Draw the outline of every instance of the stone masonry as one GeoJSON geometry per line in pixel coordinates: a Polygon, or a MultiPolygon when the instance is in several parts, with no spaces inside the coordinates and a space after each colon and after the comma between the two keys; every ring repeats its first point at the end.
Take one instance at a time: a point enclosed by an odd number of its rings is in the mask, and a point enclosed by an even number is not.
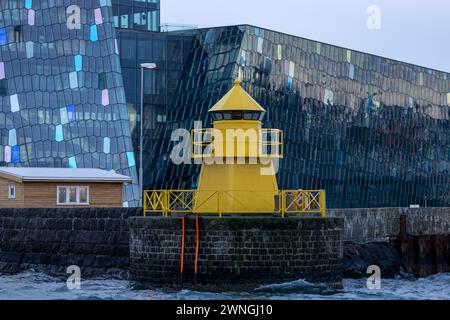
{"type": "Polygon", "coordinates": [[[334,218],[298,218],[292,217],[283,219],[271,217],[225,217],[221,219],[214,217],[199,217],[199,240],[198,275],[194,275],[195,246],[196,238],[195,217],[186,218],[186,228],[184,266],[183,276],[180,272],[180,266],[182,235],[182,218],[134,217],[130,218],[130,273],[131,279],[147,284],[151,287],[194,288],[201,290],[213,289],[216,291],[250,289],[262,285],[297,280],[302,278],[308,281],[325,283],[335,287],[341,287],[343,246],[342,235],[343,220],[334,218]]]}
{"type": "Polygon", "coordinates": [[[127,219],[130,216],[141,215],[143,210],[135,208],[111,208],[99,209],[88,208],[84,209],[0,209],[0,273],[14,273],[29,269],[45,272],[55,275],[65,275],[67,266],[72,265],[79,265],[82,277],[110,276],[127,278],[129,263],[129,235],[127,219]]]}

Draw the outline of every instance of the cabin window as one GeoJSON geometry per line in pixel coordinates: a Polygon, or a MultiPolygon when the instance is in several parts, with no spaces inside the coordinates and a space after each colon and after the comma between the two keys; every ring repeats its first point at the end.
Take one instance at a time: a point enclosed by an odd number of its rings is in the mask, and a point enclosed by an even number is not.
{"type": "Polygon", "coordinates": [[[89,205],[89,186],[57,186],[57,205],[89,205]]]}
{"type": "Polygon", "coordinates": [[[9,186],[8,189],[8,198],[11,199],[15,199],[16,197],[16,190],[15,186],[9,186]]]}

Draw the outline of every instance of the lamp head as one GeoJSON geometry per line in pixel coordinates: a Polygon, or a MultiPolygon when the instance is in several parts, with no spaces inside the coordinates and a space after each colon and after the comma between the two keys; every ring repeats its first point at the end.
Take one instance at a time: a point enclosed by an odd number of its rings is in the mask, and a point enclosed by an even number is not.
{"type": "Polygon", "coordinates": [[[156,68],[156,64],[154,63],[144,63],[140,64],[141,68],[148,69],[152,69],[156,68]]]}

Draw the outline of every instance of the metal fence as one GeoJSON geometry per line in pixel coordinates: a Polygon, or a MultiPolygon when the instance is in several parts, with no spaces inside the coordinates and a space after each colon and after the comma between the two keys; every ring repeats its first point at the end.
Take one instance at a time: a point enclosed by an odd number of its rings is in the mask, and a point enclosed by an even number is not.
{"type": "Polygon", "coordinates": [[[284,147],[283,142],[283,131],[278,129],[259,129],[254,136],[247,131],[242,129],[235,132],[236,136],[229,137],[223,136],[223,132],[218,129],[209,128],[207,129],[193,129],[190,136],[191,142],[191,158],[196,158],[230,156],[230,152],[235,156],[239,156],[239,151],[241,152],[240,156],[247,156],[251,155],[266,158],[283,158],[284,147]],[[223,146],[218,150],[214,150],[216,145],[223,146]]]}

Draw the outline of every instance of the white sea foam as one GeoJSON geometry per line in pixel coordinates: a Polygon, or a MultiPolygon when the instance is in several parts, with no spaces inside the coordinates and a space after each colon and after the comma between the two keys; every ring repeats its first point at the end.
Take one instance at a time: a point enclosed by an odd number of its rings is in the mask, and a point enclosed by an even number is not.
{"type": "Polygon", "coordinates": [[[254,299],[291,299],[295,300],[332,299],[350,299],[354,300],[369,299],[431,299],[436,300],[443,299],[450,300],[450,273],[436,275],[420,279],[408,277],[399,277],[395,279],[382,279],[380,290],[371,290],[367,288],[365,279],[344,279],[344,289],[340,291],[331,290],[322,285],[316,285],[300,280],[282,284],[263,286],[251,292],[208,293],[185,290],[169,292],[158,290],[135,290],[130,282],[123,280],[104,280],[100,279],[92,280],[82,280],[80,290],[67,290],[65,279],[53,277],[33,271],[29,271],[15,275],[0,275],[0,300],[17,299],[33,300],[48,299],[52,300],[61,299],[75,300],[86,299],[143,300],[147,299],[154,300],[162,299],[167,300],[192,299],[204,300],[217,299],[233,300],[254,299]]]}

